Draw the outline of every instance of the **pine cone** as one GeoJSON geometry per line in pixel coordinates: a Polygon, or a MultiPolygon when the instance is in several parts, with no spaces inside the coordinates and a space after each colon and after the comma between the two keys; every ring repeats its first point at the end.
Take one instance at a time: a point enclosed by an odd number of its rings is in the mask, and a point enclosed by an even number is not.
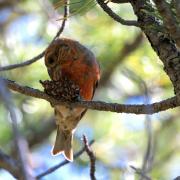
{"type": "Polygon", "coordinates": [[[48,80],[44,81],[40,81],[40,82],[44,88],[44,92],[49,95],[58,100],[66,101],[70,101],[70,102],[79,100],[80,98],[80,96],[79,87],[66,77],[62,77],[57,81],[50,81],[48,80]]]}

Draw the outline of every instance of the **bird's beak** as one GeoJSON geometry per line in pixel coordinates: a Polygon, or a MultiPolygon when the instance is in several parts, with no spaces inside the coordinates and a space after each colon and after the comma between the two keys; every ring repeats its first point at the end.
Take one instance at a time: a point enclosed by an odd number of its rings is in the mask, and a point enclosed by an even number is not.
{"type": "Polygon", "coordinates": [[[46,69],[48,70],[48,73],[51,78],[52,78],[52,70],[51,72],[50,68],[46,69]]]}
{"type": "Polygon", "coordinates": [[[49,68],[48,69],[48,73],[50,77],[53,81],[57,81],[60,80],[61,76],[61,69],[58,67],[57,67],[53,70],[49,68]]]}

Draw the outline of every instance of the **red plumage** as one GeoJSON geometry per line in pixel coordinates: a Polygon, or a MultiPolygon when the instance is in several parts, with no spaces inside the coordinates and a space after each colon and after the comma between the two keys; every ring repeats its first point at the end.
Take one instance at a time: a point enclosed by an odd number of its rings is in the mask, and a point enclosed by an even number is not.
{"type": "MultiPolygon", "coordinates": [[[[85,100],[90,100],[92,99],[100,77],[100,69],[95,57],[93,53],[89,49],[82,45],[78,42],[70,39],[56,39],[47,49],[45,53],[45,63],[49,74],[53,82],[46,81],[44,84],[45,90],[48,94],[53,95],[56,91],[56,97],[62,96],[62,98],[67,96],[75,96],[75,90],[71,87],[76,87],[78,88],[80,97],[85,100]],[[58,95],[57,92],[61,90],[61,94],[58,95]],[[68,86],[69,90],[65,87],[68,86]],[[65,77],[66,81],[63,81],[65,77]],[[56,83],[56,86],[52,85],[56,83]]],[[[63,152],[66,158],[71,161],[73,160],[72,147],[72,143],[73,133],[78,123],[86,111],[86,108],[76,108],[66,107],[59,105],[55,107],[56,123],[58,127],[56,140],[55,145],[53,149],[53,155],[63,152]]],[[[67,98],[63,99],[67,101],[67,98]]]]}

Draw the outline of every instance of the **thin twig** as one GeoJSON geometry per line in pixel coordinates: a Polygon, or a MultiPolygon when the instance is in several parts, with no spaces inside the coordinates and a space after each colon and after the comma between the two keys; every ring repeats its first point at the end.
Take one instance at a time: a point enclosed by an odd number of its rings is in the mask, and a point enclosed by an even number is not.
{"type": "Polygon", "coordinates": [[[83,140],[85,147],[86,153],[88,154],[90,161],[90,176],[91,180],[96,180],[95,173],[95,169],[96,171],[95,166],[95,164],[96,158],[92,150],[89,145],[87,137],[84,135],[83,136],[83,140]]]}
{"type": "MultiPolygon", "coordinates": [[[[148,173],[152,168],[154,153],[154,141],[153,136],[152,125],[152,121],[150,117],[148,116],[150,115],[146,115],[146,128],[147,140],[147,144],[145,152],[143,161],[142,166],[142,171],[144,174],[148,174],[148,173]]],[[[143,178],[141,179],[143,180],[143,178]]]]}
{"type": "Polygon", "coordinates": [[[9,65],[1,67],[0,66],[0,71],[12,70],[13,69],[19,68],[30,65],[31,64],[35,62],[43,57],[45,53],[45,49],[43,52],[33,58],[29,60],[27,60],[24,62],[16,64],[9,65]]]}
{"type": "Polygon", "coordinates": [[[12,81],[5,79],[4,78],[5,83],[6,83],[8,88],[12,90],[28,96],[31,96],[37,98],[43,99],[50,102],[54,105],[60,104],[63,105],[71,105],[71,107],[85,107],[85,108],[97,110],[102,111],[108,111],[120,113],[124,113],[143,114],[153,114],[158,112],[167,110],[171,108],[179,107],[180,103],[177,97],[177,96],[158,102],[150,104],[144,105],[145,104],[139,105],[129,105],[113,103],[108,103],[100,101],[88,101],[68,102],[63,102],[59,100],[57,100],[43,92],[39,90],[35,89],[25,86],[20,85],[12,81]]]}
{"type": "Polygon", "coordinates": [[[111,8],[108,7],[106,3],[105,4],[103,0],[96,0],[97,2],[100,6],[111,18],[120,23],[123,25],[130,26],[134,26],[139,27],[138,22],[133,20],[125,20],[112,11],[111,8]]]}
{"type": "Polygon", "coordinates": [[[173,85],[175,94],[178,94],[180,91],[180,68],[179,63],[180,55],[179,51],[171,39],[167,37],[167,32],[163,31],[166,29],[164,29],[165,27],[161,24],[159,19],[158,18],[154,16],[156,12],[155,11],[153,6],[152,8],[152,4],[150,1],[134,0],[136,1],[132,0],[130,2],[136,15],[141,29],[145,34],[155,52],[156,52],[163,64],[164,68],[163,67],[164,70],[167,74],[173,85]]]}
{"type": "Polygon", "coordinates": [[[13,131],[14,137],[14,143],[17,150],[18,156],[20,161],[21,173],[24,180],[30,180],[34,179],[28,170],[25,157],[26,157],[26,154],[24,154],[22,141],[18,130],[17,119],[17,118],[12,101],[11,100],[10,94],[8,90],[7,88],[6,90],[6,85],[5,81],[3,81],[0,77],[0,95],[4,103],[10,114],[11,119],[11,123],[13,131]]]}
{"type": "MultiPolygon", "coordinates": [[[[145,124],[146,128],[145,131],[146,129],[147,139],[147,143],[144,157],[142,165],[142,172],[146,175],[150,171],[152,164],[153,157],[154,153],[153,155],[154,146],[153,141],[154,143],[153,137],[152,122],[151,118],[147,113],[146,115],[145,124]]],[[[140,85],[142,88],[144,92],[143,93],[145,96],[145,100],[144,100],[145,102],[143,103],[148,104],[150,101],[150,97],[147,85],[144,80],[140,77],[138,77],[140,81],[140,85]]],[[[143,176],[142,176],[140,180],[143,180],[144,179],[143,176]]]]}
{"type": "MultiPolygon", "coordinates": [[[[70,163],[70,161],[66,160],[65,160],[60,163],[52,167],[46,171],[36,176],[37,179],[40,179],[45,176],[48,175],[58,169],[65,165],[70,163]]],[[[85,145],[81,150],[74,154],[74,159],[78,158],[82,153],[83,155],[83,151],[84,153],[86,149],[85,150],[85,145]]],[[[95,142],[94,141],[95,140],[90,141],[89,145],[91,145],[95,142]]]]}
{"type": "Polygon", "coordinates": [[[66,21],[69,13],[68,7],[67,3],[68,5],[68,0],[65,0],[64,13],[63,17],[64,17],[60,28],[56,35],[52,41],[51,43],[58,37],[60,36],[63,31],[64,30],[66,21]]]}
{"type": "MultiPolygon", "coordinates": [[[[145,124],[146,128],[147,140],[147,144],[144,157],[143,160],[141,172],[144,174],[147,174],[151,169],[153,157],[154,145],[153,135],[152,128],[152,122],[150,117],[147,113],[146,115],[145,124]]],[[[135,73],[129,69],[125,68],[123,71],[127,77],[131,78],[131,80],[133,80],[138,83],[136,84],[138,85],[140,90],[142,90],[141,94],[145,95],[144,104],[149,104],[150,100],[150,96],[148,90],[148,88],[144,80],[139,76],[135,73]]],[[[141,176],[140,180],[145,179],[143,178],[145,177],[141,176]]]]}
{"type": "Polygon", "coordinates": [[[0,151],[0,168],[2,168],[8,171],[12,175],[16,178],[18,178],[16,179],[20,178],[21,174],[20,164],[15,160],[6,154],[1,150],[0,151]]]}
{"type": "Polygon", "coordinates": [[[155,5],[156,3],[157,8],[163,19],[163,21],[171,36],[175,41],[179,48],[180,46],[180,29],[178,25],[178,23],[171,10],[168,4],[165,0],[154,0],[155,5]]]}
{"type": "Polygon", "coordinates": [[[134,170],[135,170],[136,173],[140,175],[146,180],[151,180],[151,178],[149,177],[140,170],[142,169],[139,169],[131,165],[130,167],[134,170]]]}
{"type": "Polygon", "coordinates": [[[129,0],[109,0],[109,2],[118,3],[118,4],[125,3],[129,3],[129,0]]]}
{"type": "MultiPolygon", "coordinates": [[[[145,152],[143,161],[142,165],[142,169],[141,171],[145,174],[147,174],[151,169],[153,157],[154,144],[152,143],[154,142],[153,139],[152,126],[152,122],[149,116],[147,114],[146,121],[146,128],[147,140],[147,144],[145,152]]],[[[141,179],[143,180],[143,178],[141,179]]]]}
{"type": "MultiPolygon", "coordinates": [[[[0,71],[12,70],[13,69],[24,67],[30,65],[35,62],[39,60],[45,55],[45,51],[46,49],[38,55],[31,59],[21,63],[9,65],[2,67],[0,67],[0,71]]],[[[66,4],[64,7],[64,14],[62,23],[58,31],[53,39],[50,43],[51,45],[52,41],[53,43],[55,39],[60,36],[63,31],[65,27],[65,24],[67,19],[68,13],[68,8],[66,4]]]]}

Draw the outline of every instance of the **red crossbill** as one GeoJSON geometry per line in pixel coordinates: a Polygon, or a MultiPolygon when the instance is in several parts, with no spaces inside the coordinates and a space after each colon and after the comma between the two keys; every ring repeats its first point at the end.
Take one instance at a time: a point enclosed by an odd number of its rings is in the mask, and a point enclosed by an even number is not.
{"type": "MultiPolygon", "coordinates": [[[[89,49],[82,45],[78,42],[70,39],[61,38],[54,41],[47,49],[45,53],[45,63],[52,82],[56,82],[54,87],[57,90],[53,91],[57,96],[58,91],[61,94],[59,95],[66,98],[63,99],[68,100],[67,95],[69,98],[68,94],[77,94],[69,91],[74,91],[73,86],[76,91],[78,89],[80,97],[84,100],[90,100],[92,99],[100,77],[100,69],[95,57],[93,53],[89,49]],[[60,86],[57,85],[60,84],[60,86]]],[[[73,107],[68,107],[61,105],[55,105],[55,115],[57,127],[57,134],[55,144],[53,148],[52,153],[54,155],[61,153],[63,153],[66,159],[72,161],[73,159],[72,143],[73,135],[75,129],[78,123],[87,110],[84,108],[73,107]]]]}

